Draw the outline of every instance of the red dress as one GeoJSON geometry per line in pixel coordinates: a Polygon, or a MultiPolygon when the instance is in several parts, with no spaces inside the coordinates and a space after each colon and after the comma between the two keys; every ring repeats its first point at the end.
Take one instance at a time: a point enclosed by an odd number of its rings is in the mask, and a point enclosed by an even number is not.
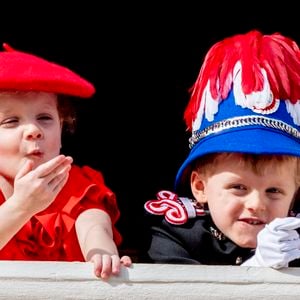
{"type": "MultiPolygon", "coordinates": [[[[97,208],[103,210],[109,214],[112,222],[114,238],[115,243],[119,246],[122,239],[120,234],[115,227],[115,224],[118,219],[120,214],[115,195],[105,184],[101,173],[87,166],[81,168],[73,164],[68,181],[63,189],[51,205],[43,211],[33,216],[7,244],[0,252],[0,260],[29,260],[52,261],[84,261],[75,230],[75,222],[79,214],[84,211],[91,208],[97,208]]],[[[0,190],[0,206],[5,200],[0,190]]]]}

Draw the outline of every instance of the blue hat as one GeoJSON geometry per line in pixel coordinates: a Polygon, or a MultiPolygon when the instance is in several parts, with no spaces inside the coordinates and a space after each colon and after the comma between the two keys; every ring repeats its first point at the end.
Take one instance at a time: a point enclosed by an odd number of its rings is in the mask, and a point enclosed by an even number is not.
{"type": "Polygon", "coordinates": [[[175,190],[187,183],[191,172],[191,163],[198,158],[208,154],[222,152],[233,152],[255,154],[268,154],[300,156],[300,52],[296,42],[280,34],[262,35],[257,29],[247,33],[234,36],[217,43],[210,49],[205,58],[197,79],[192,89],[191,97],[184,115],[188,130],[192,132],[189,141],[191,150],[187,158],[178,171],[175,182],[175,190]]]}

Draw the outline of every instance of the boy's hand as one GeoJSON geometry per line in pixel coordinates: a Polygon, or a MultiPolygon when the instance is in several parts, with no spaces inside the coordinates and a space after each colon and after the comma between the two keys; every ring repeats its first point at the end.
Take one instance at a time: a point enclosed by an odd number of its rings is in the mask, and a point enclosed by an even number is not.
{"type": "Polygon", "coordinates": [[[255,255],[243,263],[242,266],[254,266],[271,267],[275,269],[279,269],[283,267],[288,267],[288,263],[300,257],[300,240],[299,235],[296,229],[300,227],[300,218],[292,217],[287,217],[285,218],[277,218],[265,226],[265,228],[258,233],[257,240],[257,247],[255,253],[255,255]]]}

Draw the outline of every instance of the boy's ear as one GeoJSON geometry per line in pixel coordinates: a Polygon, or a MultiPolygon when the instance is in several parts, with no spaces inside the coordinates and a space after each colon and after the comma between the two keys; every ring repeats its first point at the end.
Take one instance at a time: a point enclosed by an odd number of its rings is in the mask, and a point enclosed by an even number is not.
{"type": "Polygon", "coordinates": [[[206,203],[207,201],[205,194],[205,185],[203,177],[197,172],[195,171],[194,170],[191,174],[190,180],[191,188],[192,193],[197,202],[202,203],[206,203]]]}

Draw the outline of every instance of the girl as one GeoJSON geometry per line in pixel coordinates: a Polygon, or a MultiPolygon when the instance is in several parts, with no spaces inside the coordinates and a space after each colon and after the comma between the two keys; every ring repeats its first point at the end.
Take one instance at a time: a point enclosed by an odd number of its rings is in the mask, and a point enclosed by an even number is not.
{"type": "Polygon", "coordinates": [[[74,165],[71,157],[60,154],[62,130],[73,128],[74,113],[65,96],[87,98],[94,94],[94,87],[87,81],[68,69],[35,56],[17,51],[4,44],[5,51],[0,53],[0,259],[15,260],[87,261],[93,262],[95,275],[105,280],[112,274],[119,274],[121,262],[126,266],[131,265],[131,259],[127,256],[119,258],[117,247],[121,241],[121,237],[115,226],[119,213],[115,195],[105,184],[101,173],[87,166],[81,167],[74,165]]]}

